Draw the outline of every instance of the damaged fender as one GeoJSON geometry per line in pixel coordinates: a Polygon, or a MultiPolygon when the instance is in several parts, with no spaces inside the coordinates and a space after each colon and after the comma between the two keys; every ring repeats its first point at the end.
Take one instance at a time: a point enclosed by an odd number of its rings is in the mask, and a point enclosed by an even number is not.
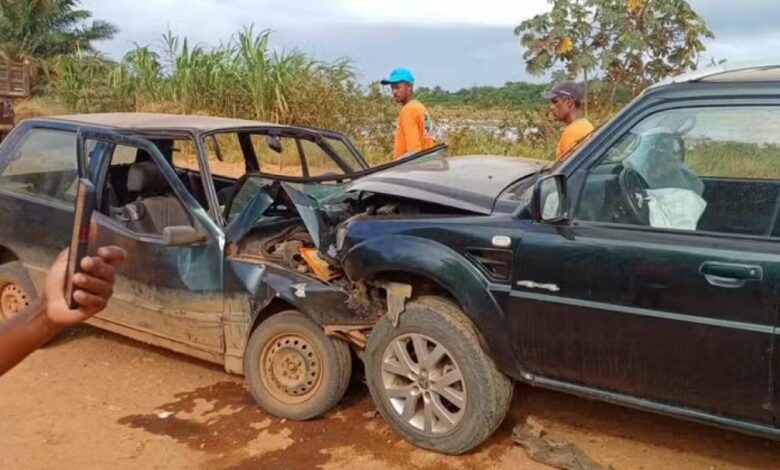
{"type": "Polygon", "coordinates": [[[430,240],[409,236],[394,235],[390,237],[377,237],[369,238],[351,247],[342,257],[342,265],[349,278],[354,281],[364,280],[386,272],[406,272],[427,277],[449,292],[454,298],[481,333],[483,346],[486,350],[490,350],[500,368],[510,370],[513,363],[512,353],[513,349],[505,323],[505,315],[490,292],[490,283],[481,272],[460,254],[445,246],[430,240]]]}
{"type": "Polygon", "coordinates": [[[335,286],[272,264],[262,264],[233,260],[229,260],[235,274],[249,294],[252,314],[251,323],[253,324],[258,315],[276,298],[280,298],[299,310],[321,326],[336,324],[340,325],[361,324],[367,323],[367,319],[349,309],[346,303],[349,297],[346,292],[335,286]]]}

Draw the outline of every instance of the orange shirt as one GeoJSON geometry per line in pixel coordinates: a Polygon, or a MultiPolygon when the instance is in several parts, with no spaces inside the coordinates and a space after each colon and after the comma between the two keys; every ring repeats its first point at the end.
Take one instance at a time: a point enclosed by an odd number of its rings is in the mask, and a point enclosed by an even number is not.
{"type": "Polygon", "coordinates": [[[394,158],[398,159],[406,154],[420,151],[431,147],[435,144],[432,134],[432,124],[429,113],[423,104],[416,100],[412,100],[401,108],[395,134],[394,147],[394,158]]]}
{"type": "Polygon", "coordinates": [[[590,133],[593,131],[594,127],[586,118],[580,118],[566,126],[561,136],[556,152],[556,161],[562,160],[566,153],[590,133]]]}

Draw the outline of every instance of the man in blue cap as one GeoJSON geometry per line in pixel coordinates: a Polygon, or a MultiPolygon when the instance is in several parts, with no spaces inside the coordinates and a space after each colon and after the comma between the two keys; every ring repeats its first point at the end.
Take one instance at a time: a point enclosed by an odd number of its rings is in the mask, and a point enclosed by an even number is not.
{"type": "Polygon", "coordinates": [[[434,143],[432,132],[432,124],[429,113],[424,105],[414,98],[414,78],[410,71],[404,68],[396,68],[390,74],[388,78],[381,81],[381,85],[391,85],[394,99],[402,105],[400,112],[394,140],[394,158],[398,159],[431,147],[434,143]]]}

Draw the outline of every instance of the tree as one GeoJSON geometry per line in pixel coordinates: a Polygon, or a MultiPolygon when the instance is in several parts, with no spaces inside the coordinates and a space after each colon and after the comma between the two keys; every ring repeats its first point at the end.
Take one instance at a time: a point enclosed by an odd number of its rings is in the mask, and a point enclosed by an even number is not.
{"type": "Polygon", "coordinates": [[[562,63],[569,78],[584,78],[586,87],[592,72],[611,82],[611,97],[617,86],[626,85],[634,95],[644,87],[667,76],[695,69],[701,52],[705,49],[701,39],[714,37],[702,19],[685,0],[550,0],[551,10],[523,22],[514,29],[525,49],[526,70],[533,75],[541,75],[553,69],[558,63],[562,63]]]}
{"type": "Polygon", "coordinates": [[[109,39],[118,31],[115,26],[105,21],[97,20],[87,23],[93,15],[89,11],[77,8],[81,0],[0,0],[0,54],[9,60],[42,59],[81,52],[95,52],[92,42],[109,39]]]}
{"type": "MultiPolygon", "coordinates": [[[[525,21],[515,28],[515,35],[521,36],[521,43],[525,48],[526,70],[533,75],[541,75],[552,69],[561,61],[565,67],[565,74],[574,80],[582,74],[585,84],[585,109],[587,114],[587,91],[588,75],[598,64],[590,46],[594,35],[593,24],[593,0],[549,0],[552,5],[551,11],[525,21]]],[[[556,78],[561,78],[559,72],[556,78]]]]}
{"type": "Polygon", "coordinates": [[[606,40],[601,49],[601,66],[613,82],[628,86],[634,95],[647,86],[668,76],[696,69],[700,54],[706,49],[701,39],[714,37],[702,18],[683,0],[628,0],[625,4],[603,0],[599,0],[600,10],[597,20],[606,40]]]}

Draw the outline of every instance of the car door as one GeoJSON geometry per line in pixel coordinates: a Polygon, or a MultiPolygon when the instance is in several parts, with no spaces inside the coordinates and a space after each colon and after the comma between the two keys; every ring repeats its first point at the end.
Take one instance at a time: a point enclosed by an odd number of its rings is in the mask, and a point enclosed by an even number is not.
{"type": "Polygon", "coordinates": [[[511,295],[518,347],[529,371],[546,379],[643,405],[696,417],[699,412],[722,419],[733,418],[771,424],[772,389],[770,385],[780,270],[780,241],[774,236],[780,193],[780,174],[770,148],[778,130],[767,129],[767,122],[780,122],[780,107],[751,108],[728,105],[649,112],[598,153],[588,167],[582,191],[569,196],[574,203],[573,219],[561,224],[533,224],[525,234],[518,250],[511,295]],[[733,223],[732,205],[741,206],[744,218],[757,223],[733,223]],[[644,140],[662,134],[676,143],[670,146],[644,140]],[[631,200],[638,202],[639,215],[632,214],[631,200]],[[775,215],[766,215],[767,198],[775,215]],[[723,184],[726,177],[733,179],[731,186],[723,184]],[[693,115],[693,123],[680,118],[693,115]],[[625,181],[639,181],[639,188],[625,181]],[[756,164],[763,168],[757,178],[756,164]],[[648,126],[663,133],[648,132],[648,126]],[[663,213],[668,225],[657,216],[663,213]]]}
{"type": "Polygon", "coordinates": [[[223,236],[220,230],[188,192],[157,148],[147,140],[129,137],[106,131],[82,131],[82,139],[108,143],[101,157],[101,170],[97,177],[96,188],[100,197],[98,204],[101,209],[93,218],[96,245],[116,244],[128,252],[127,262],[119,268],[114,298],[107,309],[92,320],[96,325],[128,336],[211,361],[222,362],[224,349],[221,317],[223,312],[222,275],[223,260],[222,256],[223,236]]]}
{"type": "Polygon", "coordinates": [[[76,130],[68,127],[51,123],[26,122],[19,125],[10,137],[3,142],[0,163],[0,212],[2,219],[0,226],[0,240],[5,248],[4,257],[16,257],[24,263],[39,292],[48,268],[58,253],[69,244],[79,167],[76,149],[76,130]]]}

